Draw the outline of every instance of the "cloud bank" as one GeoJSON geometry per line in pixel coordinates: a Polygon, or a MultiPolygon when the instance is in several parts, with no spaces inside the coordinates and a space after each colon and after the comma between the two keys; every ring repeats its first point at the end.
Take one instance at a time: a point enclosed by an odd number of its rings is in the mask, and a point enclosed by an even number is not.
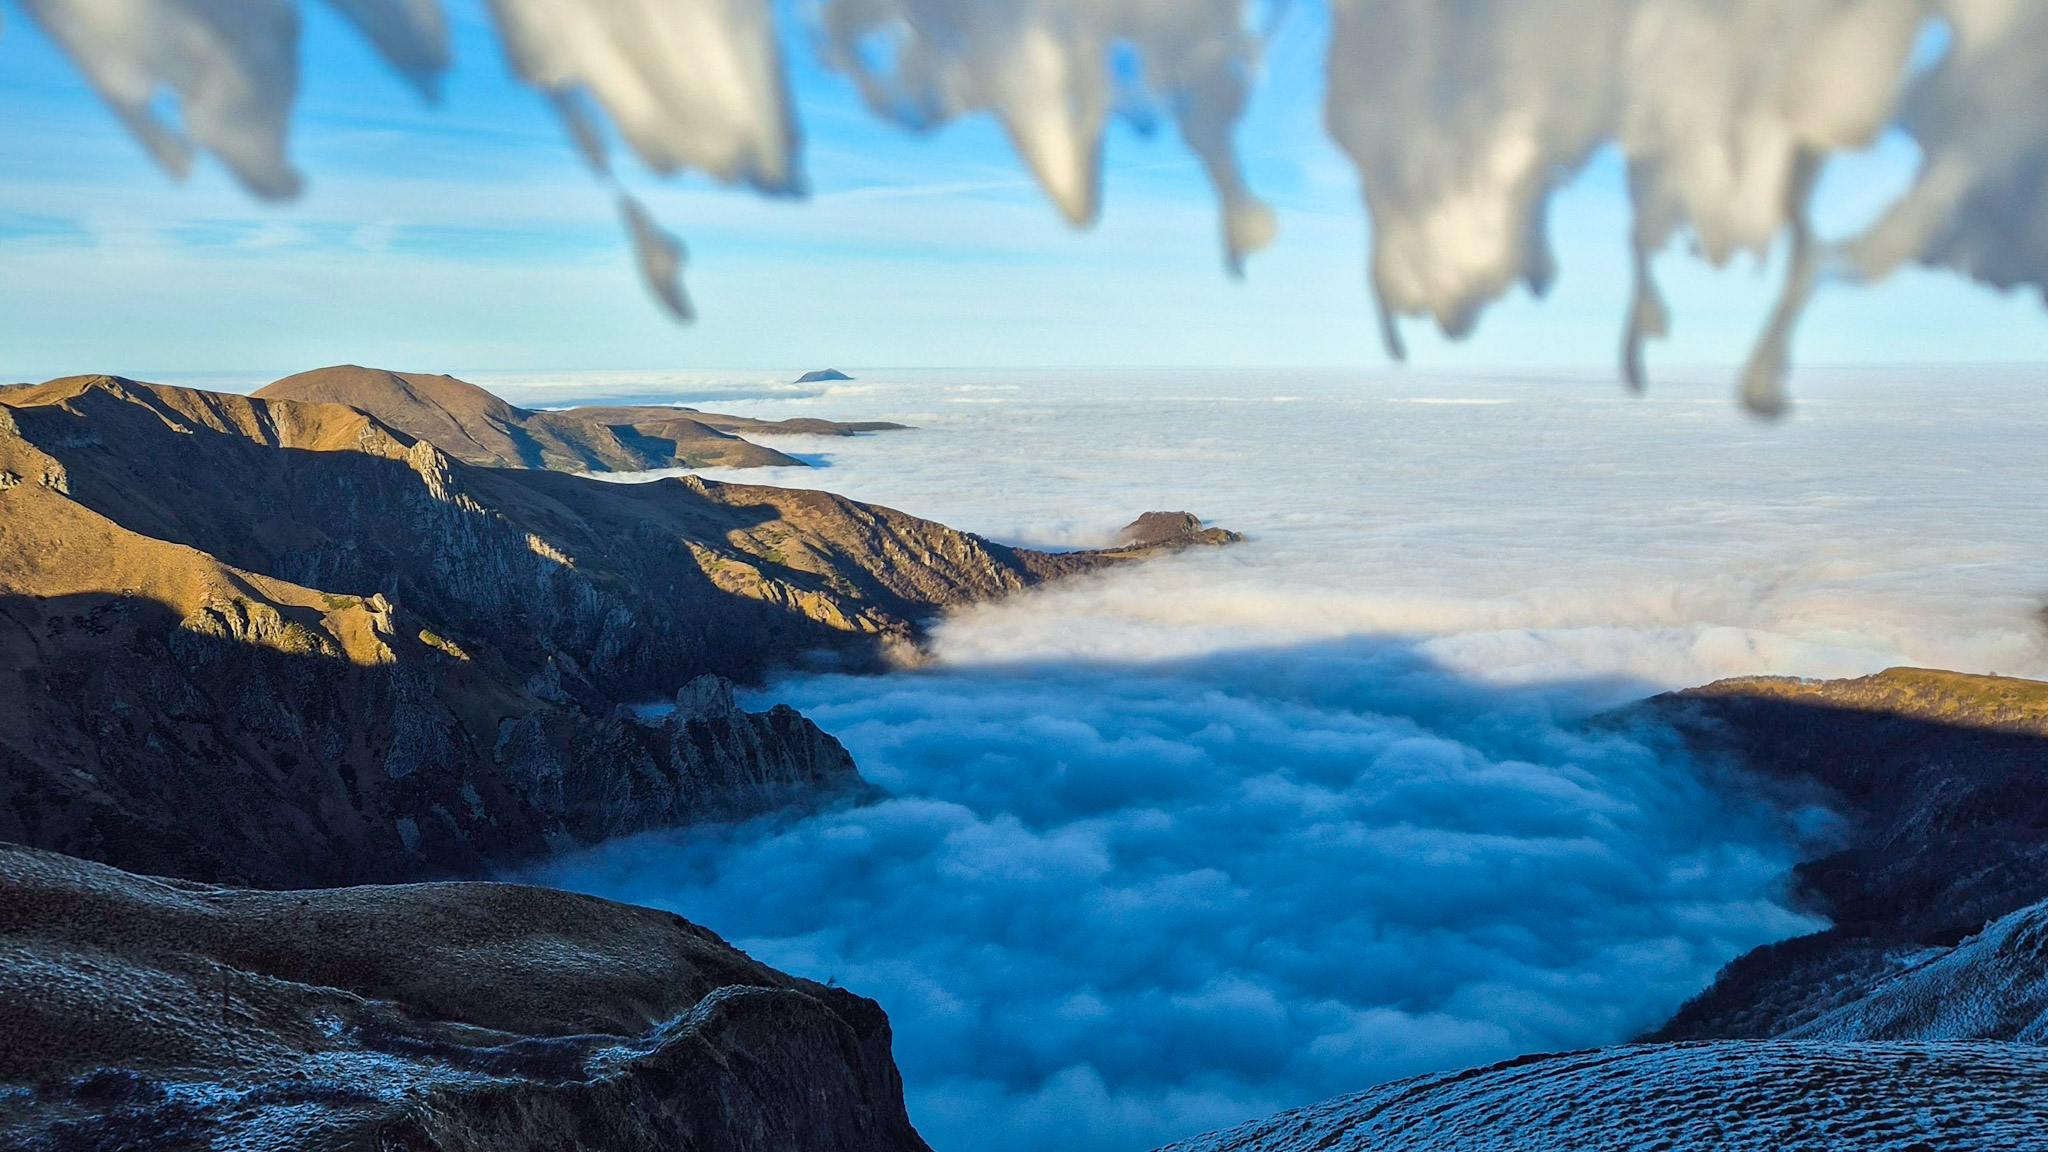
{"type": "Polygon", "coordinates": [[[1586,734],[1555,723],[1541,697],[1472,688],[1400,645],[1362,640],[1135,667],[1038,666],[868,680],[826,677],[775,688],[841,738],[892,801],[809,819],[622,842],[547,870],[547,882],[683,912],[767,961],[872,994],[890,1011],[914,1119],[936,1149],[1134,1149],[1400,1075],[1527,1052],[1600,1044],[1650,1027],[1738,951],[1810,925],[1767,898],[1790,857],[1786,834],[1767,813],[1726,802],[1684,763],[1622,736],[1586,734]]]}
{"type": "MultiPolygon", "coordinates": [[[[1622,327],[1623,374],[1641,386],[1644,343],[1668,323],[1650,259],[1680,235],[1715,264],[1786,241],[1792,254],[1779,300],[1742,373],[1742,397],[1754,411],[1777,412],[1796,318],[1821,280],[1876,278],[1907,262],[1945,268],[1999,287],[2048,286],[2048,87],[2047,0],[1334,0],[1324,118],[1357,167],[1373,230],[1370,274],[1388,350],[1400,355],[1399,317],[1427,316],[1453,336],[1470,331],[1484,307],[1519,283],[1541,294],[1557,273],[1543,233],[1549,196],[1602,147],[1618,148],[1630,172],[1635,289],[1622,327]],[[1923,159],[1914,182],[1864,234],[1836,241],[1816,236],[1808,217],[1813,187],[1829,157],[1866,147],[1892,126],[1910,135],[1923,159]]],[[[1244,184],[1232,139],[1258,69],[1261,46],[1249,0],[829,0],[815,10],[817,40],[881,115],[917,129],[981,110],[996,116],[1049,199],[1077,225],[1097,214],[1102,134],[1111,115],[1172,119],[1216,187],[1226,262],[1233,268],[1273,235],[1273,214],[1244,184]]],[[[604,122],[653,171],[693,170],[773,195],[802,189],[798,138],[769,0],[490,0],[505,51],[517,74],[551,100],[590,166],[608,175],[604,122]]],[[[15,0],[61,45],[161,164],[182,172],[195,148],[215,153],[259,196],[290,195],[299,185],[284,148],[296,78],[297,9],[286,0],[15,0]],[[153,111],[160,92],[181,108],[182,130],[153,111]]],[[[399,71],[428,90],[447,59],[445,28],[433,0],[330,0],[399,71]]],[[[685,317],[680,247],[629,200],[624,210],[645,277],[669,310],[685,317]]]]}
{"type": "MultiPolygon", "coordinates": [[[[908,507],[1010,540],[1092,544],[1142,508],[1188,508],[1252,535],[1247,545],[1172,558],[957,615],[940,627],[934,668],[882,678],[794,677],[769,687],[843,739],[891,800],[871,808],[616,844],[551,869],[547,881],[679,911],[772,963],[876,997],[890,1013],[915,1121],[940,1152],[1014,1148],[1139,1149],[1413,1072],[1622,1040],[1660,1021],[1738,950],[1809,927],[1776,900],[1802,838],[1829,828],[1819,812],[1772,806],[1637,735],[1584,730],[1580,718],[1646,692],[1748,671],[1847,676],[1903,662],[2041,675],[2048,663],[2037,622],[2048,524],[2031,514],[2046,483],[2039,372],[1962,376],[1813,374],[1808,420],[1767,428],[1728,417],[1716,383],[1686,380],[1629,403],[1585,382],[1295,373],[869,373],[840,393],[695,383],[754,415],[889,416],[918,426],[890,437],[805,441],[829,466],[764,477],[908,507]]],[[[514,389],[523,398],[637,392],[635,381],[606,377],[514,389]]]]}

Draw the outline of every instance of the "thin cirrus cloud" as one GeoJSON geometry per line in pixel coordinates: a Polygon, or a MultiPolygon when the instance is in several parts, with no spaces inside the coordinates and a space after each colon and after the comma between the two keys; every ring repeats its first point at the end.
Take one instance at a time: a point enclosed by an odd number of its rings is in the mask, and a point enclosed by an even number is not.
{"type": "MultiPolygon", "coordinates": [[[[1373,226],[1369,271],[1386,347],[1402,354],[1401,317],[1426,316],[1455,338],[1516,284],[1542,295],[1560,270],[1544,226],[1554,193],[1604,147],[1625,158],[1634,258],[1622,323],[1624,375],[1641,384],[1644,344],[1671,323],[1651,258],[1682,234],[1712,263],[1787,246],[1776,296],[1741,374],[1743,400],[1760,413],[1780,410],[1796,324],[1820,282],[1875,279],[1917,262],[2000,287],[2040,287],[2048,255],[2042,176],[2048,133],[2031,113],[2048,93],[2048,8],[2036,0],[1506,0],[1447,7],[1429,0],[1338,0],[1330,5],[1324,112],[1332,135],[1357,169],[1373,226]],[[1867,147],[1893,127],[1912,136],[1923,159],[1913,181],[1863,234],[1827,242],[1811,226],[1814,190],[1830,156],[1867,147]],[[1932,65],[1915,71],[1913,48],[1933,34],[1946,39],[1932,65]]],[[[1171,121],[1215,191],[1227,265],[1270,242],[1275,218],[1246,177],[1237,142],[1266,44],[1246,7],[1231,0],[956,0],[941,4],[839,0],[818,10],[817,41],[877,114],[919,129],[986,111],[1066,218],[1086,224],[1100,212],[1104,129],[1117,114],[1171,121]]],[[[609,1],[498,0],[489,7],[514,72],[548,97],[591,167],[611,180],[610,134],[657,173],[688,169],[772,195],[804,186],[781,34],[763,0],[609,1]]],[[[179,171],[196,148],[214,152],[258,195],[290,194],[300,179],[282,151],[297,79],[298,8],[266,0],[230,16],[168,0],[16,0],[63,48],[162,164],[179,171]],[[159,90],[181,98],[182,128],[154,113],[159,90]]],[[[395,69],[425,84],[448,53],[438,10],[427,0],[352,0],[339,8],[395,69]]],[[[676,311],[679,251],[641,208],[625,209],[644,271],[676,311]]]]}

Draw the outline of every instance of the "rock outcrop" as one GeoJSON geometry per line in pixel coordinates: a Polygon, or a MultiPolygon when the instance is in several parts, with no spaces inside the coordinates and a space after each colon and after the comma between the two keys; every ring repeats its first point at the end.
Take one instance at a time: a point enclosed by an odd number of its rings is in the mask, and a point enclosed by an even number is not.
{"type": "Polygon", "coordinates": [[[268,893],[154,879],[22,847],[0,844],[0,1146],[26,1150],[234,1148],[441,1152],[715,1149],[745,1152],[926,1152],[905,1113],[886,1017],[872,1000],[773,971],[677,916],[556,891],[504,884],[450,883],[268,893]]]}
{"type": "Polygon", "coordinates": [[[255,393],[261,399],[346,405],[466,463],[483,466],[593,472],[712,467],[805,466],[803,461],[742,438],[746,433],[847,435],[903,427],[885,422],[846,424],[812,419],[770,422],[664,406],[592,407],[537,411],[515,407],[480,387],[450,376],[403,373],[346,365],[303,372],[274,382],[255,393]]]}
{"type": "Polygon", "coordinates": [[[822,493],[681,479],[622,486],[549,471],[472,467],[355,409],[152,386],[110,377],[82,377],[0,392],[0,471],[18,479],[0,494],[0,774],[0,836],[143,870],[224,882],[307,885],[471,875],[546,851],[667,823],[861,795],[865,788],[837,744],[787,710],[642,724],[619,706],[664,700],[702,674],[752,682],[777,664],[873,667],[915,652],[920,625],[938,610],[1133,559],[1125,552],[1051,554],[1013,549],[897,512],[822,493]]]}
{"type": "Polygon", "coordinates": [[[1840,848],[1795,869],[1793,897],[1833,922],[1824,932],[1759,948],[1731,963],[1707,989],[1653,1037],[1665,1040],[1785,1036],[1861,1000],[1889,981],[1947,952],[1994,921],[2048,898],[2048,683],[1900,667],[1853,680],[1815,681],[1768,677],[1736,679],[1652,699],[1632,713],[1676,729],[1697,755],[1726,762],[1783,791],[1787,800],[1822,804],[1847,819],[1840,848]]]}
{"type": "Polygon", "coordinates": [[[1117,551],[1149,552],[1197,546],[1218,546],[1242,542],[1244,538],[1241,534],[1221,528],[1203,526],[1202,520],[1189,511],[1147,512],[1120,531],[1114,546],[1117,551]]]}

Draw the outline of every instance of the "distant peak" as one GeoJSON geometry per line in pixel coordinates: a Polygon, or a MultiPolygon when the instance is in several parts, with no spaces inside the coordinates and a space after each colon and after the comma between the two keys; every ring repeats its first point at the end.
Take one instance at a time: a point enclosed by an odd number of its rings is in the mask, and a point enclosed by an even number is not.
{"type": "Polygon", "coordinates": [[[798,378],[796,383],[807,383],[833,381],[851,381],[852,377],[835,368],[828,368],[819,370],[808,371],[798,378]]]}

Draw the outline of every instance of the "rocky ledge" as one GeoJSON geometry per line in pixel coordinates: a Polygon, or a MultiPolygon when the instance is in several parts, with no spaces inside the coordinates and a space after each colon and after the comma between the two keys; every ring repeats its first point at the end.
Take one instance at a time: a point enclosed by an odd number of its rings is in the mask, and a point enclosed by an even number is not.
{"type": "Polygon", "coordinates": [[[524,1152],[716,1149],[727,1152],[926,1152],[905,1112],[887,1019],[871,1000],[768,969],[678,916],[551,890],[474,882],[266,893],[155,879],[32,849],[0,844],[0,1147],[35,1152],[217,1148],[370,1152],[524,1152]]]}

